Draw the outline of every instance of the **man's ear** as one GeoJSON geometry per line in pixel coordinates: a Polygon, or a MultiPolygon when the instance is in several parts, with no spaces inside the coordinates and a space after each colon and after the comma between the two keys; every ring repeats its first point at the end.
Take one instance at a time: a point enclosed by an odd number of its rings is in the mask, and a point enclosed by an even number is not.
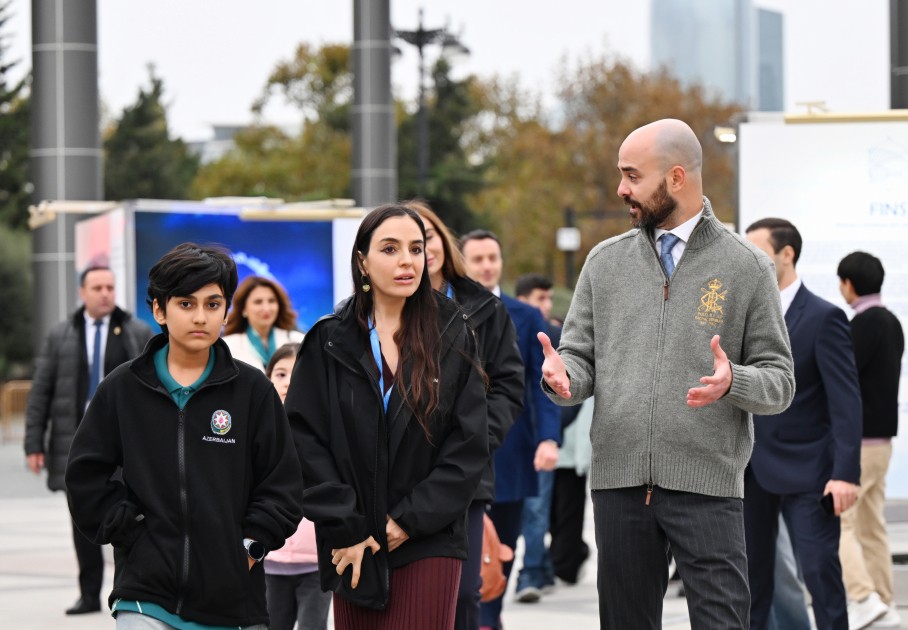
{"type": "Polygon", "coordinates": [[[790,245],[785,245],[781,251],[780,250],[780,255],[789,263],[794,264],[794,254],[795,256],[794,248],[790,245]]]}
{"type": "Polygon", "coordinates": [[[851,280],[847,278],[843,279],[840,279],[840,292],[845,299],[849,304],[854,298],[858,297],[851,280]]]}
{"type": "Polygon", "coordinates": [[[679,191],[684,185],[686,181],[686,172],[683,167],[679,165],[675,165],[670,170],[668,176],[670,189],[674,192],[679,191]]]}

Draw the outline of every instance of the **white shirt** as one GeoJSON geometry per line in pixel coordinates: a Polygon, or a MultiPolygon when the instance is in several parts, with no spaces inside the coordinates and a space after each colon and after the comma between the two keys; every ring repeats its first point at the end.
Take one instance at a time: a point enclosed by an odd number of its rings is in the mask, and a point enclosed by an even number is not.
{"type": "Polygon", "coordinates": [[[686,247],[686,245],[697,223],[704,213],[702,209],[696,215],[671,230],[666,230],[659,228],[654,228],[654,239],[657,245],[657,252],[661,253],[661,244],[659,240],[665,233],[671,233],[678,237],[679,241],[675,245],[671,251],[673,262],[677,265],[686,247]]]}
{"type": "Polygon", "coordinates": [[[501,290],[500,285],[496,285],[491,291],[495,296],[500,298],[501,296],[501,290]]]}
{"type": "MultiPolygon", "coordinates": [[[[96,320],[89,315],[87,311],[83,311],[85,322],[85,338],[89,373],[91,372],[94,349],[95,325],[96,320]]],[[[101,339],[100,350],[100,364],[101,368],[100,373],[102,379],[105,375],[104,366],[104,361],[106,353],[106,342],[109,330],[110,319],[110,315],[101,318],[102,323],[99,331],[101,339]]]]}
{"type": "Polygon", "coordinates": [[[802,285],[802,282],[799,277],[796,277],[795,281],[790,285],[784,289],[780,290],[780,294],[783,317],[785,316],[799,289],[802,285]]]}

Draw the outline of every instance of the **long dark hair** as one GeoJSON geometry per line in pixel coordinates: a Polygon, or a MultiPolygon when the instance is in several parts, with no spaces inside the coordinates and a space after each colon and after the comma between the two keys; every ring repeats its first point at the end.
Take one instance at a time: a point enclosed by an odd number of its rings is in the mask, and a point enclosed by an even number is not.
{"type": "MultiPolygon", "coordinates": [[[[417,419],[428,439],[432,440],[428,421],[439,404],[439,369],[438,356],[441,339],[438,318],[438,305],[432,289],[427,265],[424,265],[422,276],[415,293],[406,299],[401,318],[401,324],[394,337],[401,359],[398,363],[394,381],[399,384],[398,391],[417,419]],[[402,382],[404,357],[410,365],[410,383],[402,382]]],[[[351,257],[351,270],[354,288],[354,311],[357,320],[365,335],[369,335],[369,319],[372,315],[374,306],[372,293],[363,291],[364,278],[360,264],[360,255],[365,257],[368,253],[375,230],[390,217],[409,217],[417,224],[425,241],[425,226],[418,213],[404,205],[388,204],[376,208],[366,215],[358,229],[351,257]]]]}

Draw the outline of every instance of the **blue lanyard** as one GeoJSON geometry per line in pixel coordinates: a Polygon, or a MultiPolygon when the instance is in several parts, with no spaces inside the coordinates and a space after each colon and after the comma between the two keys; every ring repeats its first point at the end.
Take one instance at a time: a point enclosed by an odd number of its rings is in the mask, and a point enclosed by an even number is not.
{"type": "Polygon", "coordinates": [[[384,409],[387,414],[387,412],[391,391],[390,387],[386,393],[384,386],[384,377],[383,362],[381,353],[379,337],[370,317],[368,321],[370,337],[370,342],[374,359],[379,371],[379,382],[380,392],[382,396],[384,409]]]}

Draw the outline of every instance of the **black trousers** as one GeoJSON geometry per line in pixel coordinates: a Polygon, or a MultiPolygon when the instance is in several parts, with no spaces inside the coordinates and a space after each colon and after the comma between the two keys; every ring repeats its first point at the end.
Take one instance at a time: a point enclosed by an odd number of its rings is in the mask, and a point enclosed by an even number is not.
{"type": "Polygon", "coordinates": [[[318,570],[310,573],[287,575],[265,574],[267,608],[270,619],[269,630],[293,630],[294,626],[299,630],[325,630],[332,596],[330,592],[321,592],[318,570]]]}
{"type": "Polygon", "coordinates": [[[92,600],[100,600],[100,595],[103,578],[104,563],[102,547],[93,543],[80,532],[73,521],[72,523],[73,537],[74,546],[79,567],[79,578],[80,594],[83,599],[92,600]]]}
{"type": "Polygon", "coordinates": [[[589,556],[589,548],[582,538],[585,508],[587,495],[586,484],[587,478],[577,474],[573,468],[555,469],[554,483],[549,530],[551,537],[549,551],[555,575],[566,582],[573,584],[577,582],[579,568],[589,556]]]}
{"type": "Polygon", "coordinates": [[[463,563],[456,605],[455,630],[478,630],[479,622],[481,578],[480,574],[484,523],[483,519],[486,509],[487,502],[481,500],[471,502],[467,516],[468,557],[463,563]]]}
{"type": "Polygon", "coordinates": [[[753,596],[752,609],[752,629],[761,630],[767,627],[773,597],[775,560],[779,511],[783,512],[788,527],[793,549],[804,575],[804,580],[812,599],[812,606],[817,627],[826,630],[848,630],[847,603],[839,556],[840,519],[825,513],[819,503],[820,494],[777,495],[768,492],[759,485],[750,468],[745,472],[745,498],[744,507],[749,576],[753,596]]]}
{"type": "Polygon", "coordinates": [[[674,491],[655,486],[649,506],[645,504],[647,488],[639,487],[592,491],[598,552],[598,582],[600,622],[602,630],[656,630],[661,629],[663,602],[668,582],[669,548],[674,556],[685,588],[692,627],[701,630],[749,629],[750,596],[748,591],[742,500],[674,491]]]}
{"type": "MultiPolygon", "coordinates": [[[[523,514],[524,500],[509,502],[493,502],[489,511],[490,517],[494,524],[498,535],[501,542],[515,550],[517,541],[520,535],[523,514]]],[[[480,603],[480,625],[496,629],[500,628],[500,618],[504,596],[498,598],[488,602],[480,603]]],[[[502,563],[503,572],[506,578],[509,579],[514,561],[502,563]]]]}

